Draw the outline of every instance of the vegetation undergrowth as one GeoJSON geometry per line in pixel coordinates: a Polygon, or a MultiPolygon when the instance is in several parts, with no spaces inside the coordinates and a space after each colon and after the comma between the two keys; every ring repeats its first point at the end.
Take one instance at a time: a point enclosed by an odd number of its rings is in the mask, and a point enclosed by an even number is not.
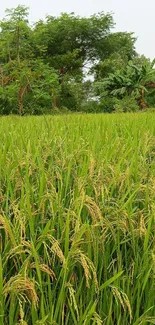
{"type": "Polygon", "coordinates": [[[126,325],[155,324],[155,245],[155,115],[152,113],[93,115],[75,115],[39,117],[0,117],[0,271],[0,325],[40,325],[91,325],[126,325]]]}

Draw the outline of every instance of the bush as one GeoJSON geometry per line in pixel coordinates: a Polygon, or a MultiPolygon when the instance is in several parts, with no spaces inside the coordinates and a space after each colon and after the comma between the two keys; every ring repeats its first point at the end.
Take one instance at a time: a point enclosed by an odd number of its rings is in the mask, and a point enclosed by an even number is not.
{"type": "Polygon", "coordinates": [[[150,107],[155,107],[155,89],[151,90],[149,90],[146,95],[146,102],[149,108],[150,107]]]}
{"type": "Polygon", "coordinates": [[[105,112],[110,113],[114,111],[115,99],[114,97],[105,96],[104,98],[103,96],[100,102],[99,107],[101,112],[105,112]]]}
{"type": "Polygon", "coordinates": [[[125,96],[123,99],[119,99],[115,98],[114,110],[117,112],[135,112],[139,110],[139,107],[135,98],[131,96],[125,96]]]}
{"type": "Polygon", "coordinates": [[[86,102],[82,105],[81,106],[81,111],[87,113],[97,113],[101,112],[101,110],[98,102],[93,100],[90,100],[86,102]]]}

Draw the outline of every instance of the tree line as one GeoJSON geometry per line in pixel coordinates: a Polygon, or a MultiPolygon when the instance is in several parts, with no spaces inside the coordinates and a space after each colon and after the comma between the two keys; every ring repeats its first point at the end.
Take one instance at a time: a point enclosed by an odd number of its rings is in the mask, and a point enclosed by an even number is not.
{"type": "Polygon", "coordinates": [[[102,12],[87,18],[78,16],[73,13],[69,14],[63,13],[59,17],[49,16],[31,25],[28,19],[29,11],[27,7],[19,5],[16,9],[7,9],[5,18],[0,23],[0,114],[39,114],[55,112],[57,109],[66,110],[92,112],[105,112],[135,110],[147,108],[155,105],[155,75],[154,62],[136,53],[135,46],[136,39],[133,33],[121,32],[113,32],[114,22],[112,15],[102,12]]]}

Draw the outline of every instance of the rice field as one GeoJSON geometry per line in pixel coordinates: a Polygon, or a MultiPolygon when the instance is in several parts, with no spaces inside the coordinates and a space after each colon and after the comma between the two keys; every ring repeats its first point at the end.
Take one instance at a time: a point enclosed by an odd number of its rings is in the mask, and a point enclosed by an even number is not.
{"type": "Polygon", "coordinates": [[[74,115],[46,117],[0,117],[0,325],[117,325],[126,325],[155,324],[155,115],[151,113],[100,115],[74,115]]]}

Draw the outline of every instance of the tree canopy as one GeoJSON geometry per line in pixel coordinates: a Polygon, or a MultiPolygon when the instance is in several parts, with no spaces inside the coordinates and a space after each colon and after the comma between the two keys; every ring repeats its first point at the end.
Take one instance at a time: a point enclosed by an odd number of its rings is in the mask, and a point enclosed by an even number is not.
{"type": "MultiPolygon", "coordinates": [[[[55,106],[60,108],[64,106],[71,110],[91,110],[87,107],[92,107],[97,110],[105,111],[107,97],[112,98],[120,99],[131,93],[142,108],[140,92],[147,107],[147,104],[144,98],[154,84],[154,66],[144,57],[138,56],[135,49],[135,43],[136,39],[133,33],[121,32],[113,32],[114,22],[111,14],[102,12],[88,17],[83,17],[77,16],[73,13],[69,14],[63,13],[59,17],[48,16],[43,20],[38,21],[33,26],[28,21],[29,9],[24,6],[20,5],[16,8],[6,10],[6,16],[0,23],[0,114],[18,113],[21,114],[33,114],[50,113],[55,106]],[[135,90],[135,89],[139,91],[139,98],[135,90]],[[88,74],[86,77],[86,70],[88,74]]],[[[149,94],[154,98],[154,93],[152,90],[149,94]]]]}

